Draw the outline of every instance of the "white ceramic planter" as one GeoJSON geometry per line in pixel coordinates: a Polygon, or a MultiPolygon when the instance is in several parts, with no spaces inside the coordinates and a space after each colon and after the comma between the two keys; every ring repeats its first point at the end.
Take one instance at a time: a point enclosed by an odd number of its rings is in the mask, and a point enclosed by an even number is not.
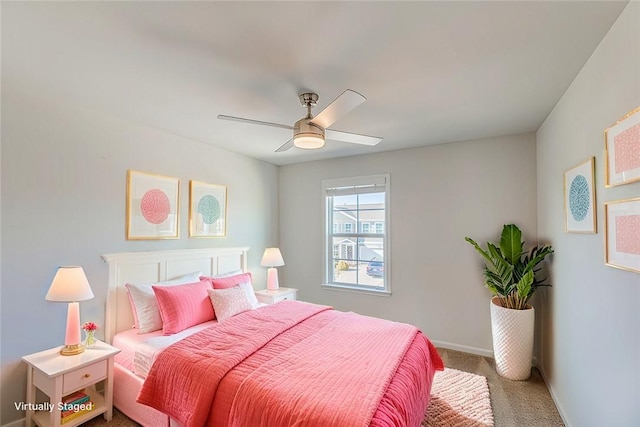
{"type": "Polygon", "coordinates": [[[526,380],[530,375],[533,349],[535,312],[532,306],[525,310],[518,310],[503,308],[498,298],[493,296],[490,303],[493,343],[494,356],[496,364],[496,369],[499,375],[510,380],[526,380]]]}

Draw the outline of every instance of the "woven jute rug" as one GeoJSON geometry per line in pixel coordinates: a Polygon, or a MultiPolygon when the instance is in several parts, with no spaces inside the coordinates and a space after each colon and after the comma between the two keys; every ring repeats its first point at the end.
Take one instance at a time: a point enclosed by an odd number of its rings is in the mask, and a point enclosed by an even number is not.
{"type": "Polygon", "coordinates": [[[447,368],[436,373],[433,382],[430,402],[421,427],[494,427],[494,422],[487,379],[482,376],[453,369],[447,368]]]}

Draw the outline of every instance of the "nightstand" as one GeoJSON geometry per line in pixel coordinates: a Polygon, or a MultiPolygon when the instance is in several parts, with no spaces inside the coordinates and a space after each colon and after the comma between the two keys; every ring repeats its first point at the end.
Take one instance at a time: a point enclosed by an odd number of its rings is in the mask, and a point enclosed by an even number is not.
{"type": "Polygon", "coordinates": [[[287,300],[296,300],[297,289],[281,287],[276,290],[261,290],[254,292],[259,302],[266,304],[272,304],[280,301],[287,300]]]}
{"type": "Polygon", "coordinates": [[[28,365],[27,378],[26,417],[26,426],[31,427],[34,422],[40,427],[61,426],[61,404],[63,397],[84,388],[96,408],[65,423],[65,427],[77,426],[103,413],[108,422],[112,417],[114,357],[120,350],[98,340],[94,345],[78,355],[64,356],[60,354],[60,347],[51,349],[25,356],[21,359],[28,365]],[[36,405],[36,387],[49,397],[48,407],[54,409],[49,412],[45,410],[33,410],[42,408],[44,404],[36,405]],[[104,390],[102,394],[96,391],[95,385],[104,379],[104,390]]]}

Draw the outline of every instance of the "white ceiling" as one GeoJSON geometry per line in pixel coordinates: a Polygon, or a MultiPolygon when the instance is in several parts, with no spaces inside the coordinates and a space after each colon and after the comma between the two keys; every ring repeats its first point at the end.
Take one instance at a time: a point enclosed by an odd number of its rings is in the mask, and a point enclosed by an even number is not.
{"type": "Polygon", "coordinates": [[[610,1],[451,2],[2,2],[2,86],[62,100],[280,165],[306,161],[535,131],[540,126],[627,3],[610,1]],[[320,95],[316,113],[347,88],[362,93],[369,99],[333,125],[332,129],[383,137],[383,142],[373,147],[329,141],[324,149],[311,151],[293,149],[283,153],[273,152],[292,136],[288,130],[217,120],[216,115],[224,114],[290,125],[305,115],[297,94],[312,90],[320,95]]]}

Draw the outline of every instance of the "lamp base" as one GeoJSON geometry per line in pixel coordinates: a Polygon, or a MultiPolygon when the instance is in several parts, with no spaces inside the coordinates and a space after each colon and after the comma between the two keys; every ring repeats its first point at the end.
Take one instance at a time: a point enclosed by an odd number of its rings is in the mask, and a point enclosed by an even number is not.
{"type": "Polygon", "coordinates": [[[71,302],[68,304],[66,334],[65,337],[65,345],[60,351],[62,355],[75,355],[84,352],[84,347],[81,340],[80,324],[79,303],[77,302],[71,302]]]}
{"type": "Polygon", "coordinates": [[[267,289],[270,290],[275,290],[279,289],[278,274],[278,272],[276,268],[272,267],[268,269],[267,289]]]}
{"type": "Polygon", "coordinates": [[[61,355],[67,356],[76,355],[81,353],[85,351],[85,347],[81,344],[76,344],[74,345],[66,345],[62,347],[60,351],[61,355]]]}

